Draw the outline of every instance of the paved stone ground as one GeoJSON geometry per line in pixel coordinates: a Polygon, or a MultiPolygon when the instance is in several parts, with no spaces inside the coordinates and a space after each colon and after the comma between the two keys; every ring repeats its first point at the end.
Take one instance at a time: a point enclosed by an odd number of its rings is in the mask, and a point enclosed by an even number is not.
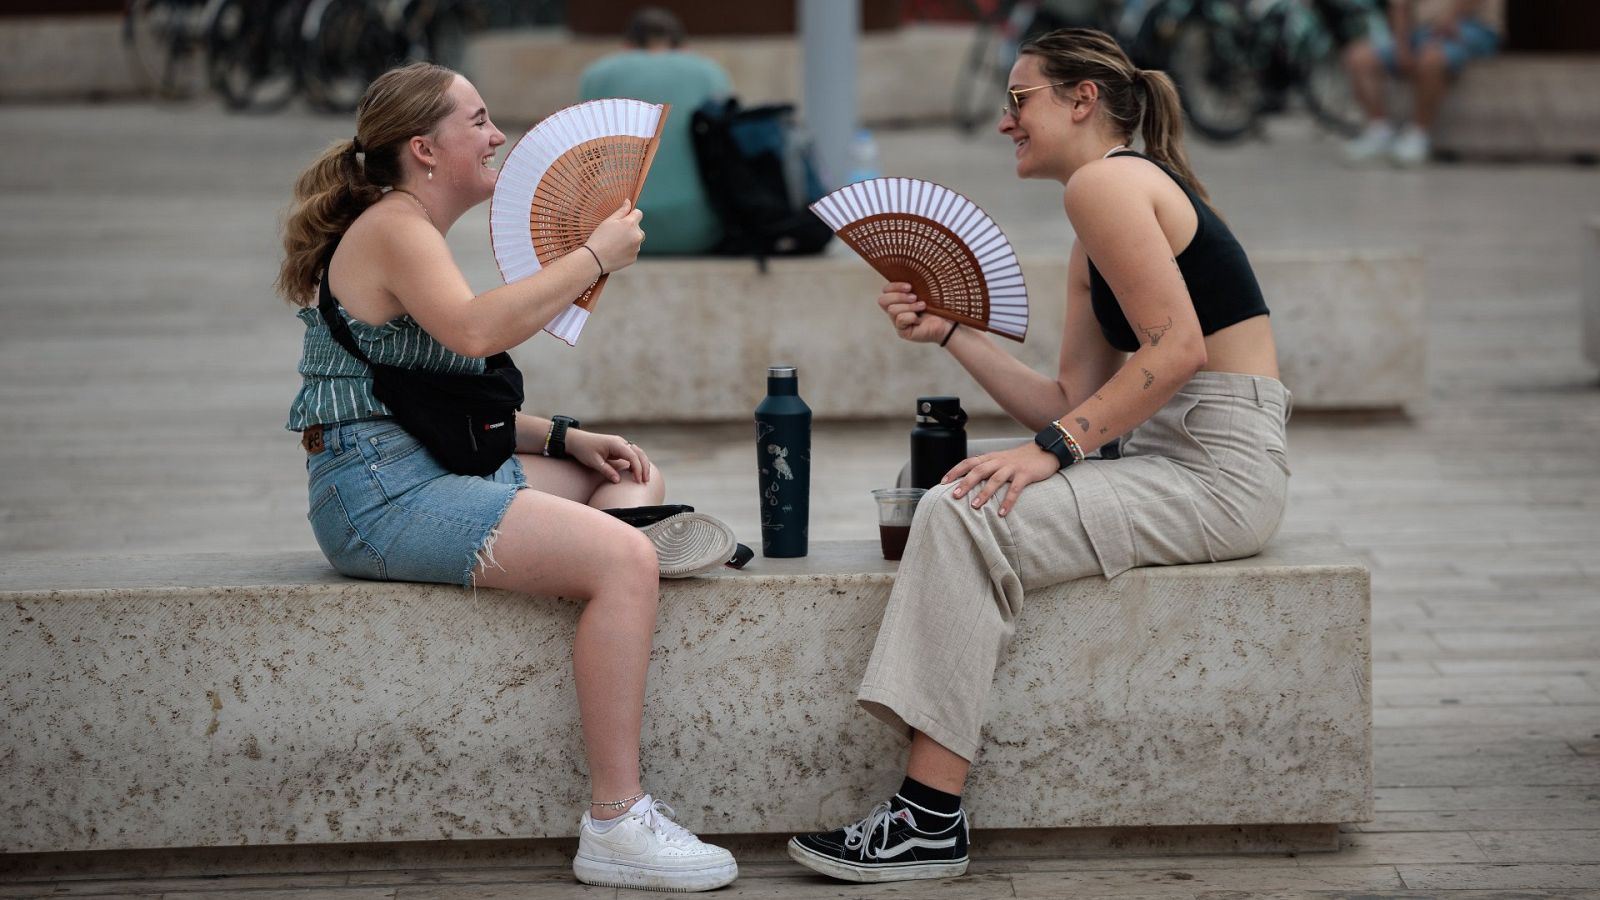
{"type": "MultiPolygon", "coordinates": [[[[876,896],[1005,897],[1124,896],[1600,896],[1600,452],[1600,390],[1578,347],[1581,222],[1600,210],[1600,179],[1593,168],[1457,165],[1416,172],[1349,172],[1334,166],[1335,146],[1293,121],[1274,130],[1273,141],[1224,150],[1195,146],[1196,165],[1249,249],[1416,246],[1427,254],[1429,403],[1412,417],[1299,417],[1290,428],[1295,481],[1285,530],[1333,532],[1366,555],[1374,572],[1376,819],[1350,830],[1341,854],[1201,858],[983,859],[975,876],[939,887],[851,888],[804,876],[783,862],[754,861],[729,896],[788,898],[876,896]]],[[[211,106],[0,107],[6,152],[0,155],[0,556],[308,549],[300,453],[282,427],[301,327],[269,291],[275,263],[275,223],[294,173],[322,142],[350,133],[348,123],[297,114],[232,118],[211,106]]],[[[250,880],[158,878],[159,865],[52,882],[0,882],[0,896],[535,898],[616,894],[574,886],[563,868],[482,863],[421,871],[273,870],[250,880]]],[[[924,130],[879,135],[888,172],[934,178],[972,195],[1024,249],[1064,248],[1071,236],[1050,186],[1014,180],[1003,141],[924,130]]],[[[628,427],[671,475],[673,492],[755,536],[754,474],[744,426],[628,427]]],[[[893,477],[910,422],[819,426],[815,438],[817,539],[871,537],[869,490],[893,477]]],[[[483,214],[461,224],[452,239],[476,286],[495,283],[483,214]]],[[[1005,423],[981,422],[974,435],[1005,433],[1005,423]]]]}

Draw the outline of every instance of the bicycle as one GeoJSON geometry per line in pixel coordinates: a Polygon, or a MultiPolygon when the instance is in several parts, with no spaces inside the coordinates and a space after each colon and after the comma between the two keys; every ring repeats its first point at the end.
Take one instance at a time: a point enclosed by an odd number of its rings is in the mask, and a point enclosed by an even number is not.
{"type": "Polygon", "coordinates": [[[221,0],[208,32],[208,71],[210,83],[230,109],[268,112],[283,108],[300,90],[300,26],[310,0],[221,0]]]}
{"type": "Polygon", "coordinates": [[[1159,0],[1143,15],[1129,44],[1137,65],[1167,70],[1177,84],[1190,125],[1200,136],[1222,144],[1259,132],[1263,116],[1286,108],[1289,94],[1298,95],[1317,122],[1336,133],[1352,134],[1362,121],[1338,61],[1344,32],[1338,17],[1357,12],[1361,0],[1159,0]]]}
{"type": "Polygon", "coordinates": [[[200,79],[202,55],[206,36],[222,0],[127,0],[122,21],[122,36],[140,81],[150,87],[158,98],[172,100],[187,99],[194,94],[200,79]]]}
{"type": "Polygon", "coordinates": [[[967,3],[977,22],[977,29],[958,78],[953,105],[953,120],[959,130],[970,134],[984,121],[993,119],[1021,45],[1032,38],[1057,28],[1076,26],[1107,28],[1115,5],[1101,0],[999,0],[988,4],[967,3]]]}
{"type": "Polygon", "coordinates": [[[484,9],[469,0],[312,0],[303,17],[301,70],[303,91],[313,107],[325,112],[348,113],[355,109],[368,84],[389,68],[410,61],[424,60],[459,69],[469,33],[483,22],[484,9]]]}

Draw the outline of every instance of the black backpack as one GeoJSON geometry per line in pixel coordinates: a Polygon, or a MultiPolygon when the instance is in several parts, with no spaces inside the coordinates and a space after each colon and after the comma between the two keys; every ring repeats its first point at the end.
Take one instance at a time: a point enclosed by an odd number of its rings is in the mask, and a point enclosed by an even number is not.
{"type": "Polygon", "coordinates": [[[801,144],[793,124],[793,105],[773,104],[744,109],[734,98],[706,102],[693,113],[691,128],[697,165],[709,199],[723,226],[724,238],[712,252],[723,255],[752,256],[764,267],[768,256],[819,254],[832,236],[832,230],[806,207],[825,193],[810,158],[809,147],[801,144]]]}

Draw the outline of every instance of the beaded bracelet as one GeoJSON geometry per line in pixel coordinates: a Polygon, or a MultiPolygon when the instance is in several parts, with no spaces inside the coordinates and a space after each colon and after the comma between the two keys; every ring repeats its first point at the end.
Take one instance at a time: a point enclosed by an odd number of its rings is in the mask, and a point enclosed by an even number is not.
{"type": "Polygon", "coordinates": [[[1082,462],[1085,458],[1085,454],[1078,442],[1070,432],[1063,426],[1059,420],[1050,423],[1063,438],[1076,462],[1082,462]]]}
{"type": "Polygon", "coordinates": [[[620,810],[632,807],[635,803],[647,794],[642,791],[626,799],[614,801],[591,801],[591,806],[607,809],[620,810]]]}

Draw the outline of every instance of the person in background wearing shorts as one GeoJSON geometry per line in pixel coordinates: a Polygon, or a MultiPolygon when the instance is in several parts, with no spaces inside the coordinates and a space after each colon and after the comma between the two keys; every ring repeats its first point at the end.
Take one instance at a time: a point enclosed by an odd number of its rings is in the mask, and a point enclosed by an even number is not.
{"type": "Polygon", "coordinates": [[[1352,43],[1343,56],[1354,93],[1369,121],[1363,132],[1345,146],[1345,159],[1354,165],[1385,161],[1408,168],[1426,163],[1431,153],[1430,134],[1451,81],[1468,62],[1491,55],[1500,47],[1504,17],[1503,0],[1390,0],[1387,21],[1376,15],[1367,38],[1352,43]],[[1386,79],[1390,74],[1408,80],[1413,90],[1413,109],[1410,121],[1397,130],[1388,112],[1386,79]]]}

